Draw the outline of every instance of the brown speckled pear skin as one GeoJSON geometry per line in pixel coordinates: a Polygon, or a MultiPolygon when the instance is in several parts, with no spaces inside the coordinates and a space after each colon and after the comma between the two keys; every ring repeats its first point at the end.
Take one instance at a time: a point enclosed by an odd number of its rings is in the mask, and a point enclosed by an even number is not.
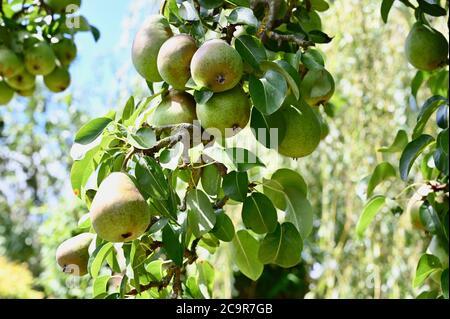
{"type": "Polygon", "coordinates": [[[147,203],[131,179],[126,173],[116,172],[111,174],[103,180],[95,196],[91,206],[90,215],[94,229],[100,238],[110,242],[126,242],[134,240],[143,234],[149,225],[151,218],[151,214],[147,203]]]}
{"type": "Polygon", "coordinates": [[[87,269],[89,257],[88,249],[90,244],[95,237],[95,235],[91,233],[82,233],[65,241],[57,248],[56,253],[56,259],[59,266],[62,267],[64,272],[77,276],[82,276],[87,273],[87,269]]]}

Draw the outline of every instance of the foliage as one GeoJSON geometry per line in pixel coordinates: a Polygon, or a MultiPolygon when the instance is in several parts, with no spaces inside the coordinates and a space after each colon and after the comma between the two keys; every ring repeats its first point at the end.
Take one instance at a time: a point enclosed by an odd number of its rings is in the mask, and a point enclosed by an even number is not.
{"type": "Polygon", "coordinates": [[[13,263],[9,261],[4,257],[0,255],[0,298],[5,299],[13,299],[18,298],[35,299],[42,298],[42,293],[39,292],[33,289],[33,276],[25,264],[21,264],[13,263]]]}

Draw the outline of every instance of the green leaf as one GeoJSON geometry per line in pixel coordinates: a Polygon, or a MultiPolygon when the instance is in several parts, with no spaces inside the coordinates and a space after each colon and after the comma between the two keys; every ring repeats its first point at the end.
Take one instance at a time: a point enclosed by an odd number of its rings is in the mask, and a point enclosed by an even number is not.
{"type": "Polygon", "coordinates": [[[207,103],[214,94],[214,92],[207,90],[196,90],[194,93],[194,98],[197,104],[203,104],[207,103]]]}
{"type": "Polygon", "coordinates": [[[442,8],[439,4],[436,4],[430,3],[424,0],[418,0],[419,6],[420,9],[425,13],[429,15],[437,17],[441,16],[445,16],[447,12],[446,13],[446,9],[442,8]]]}
{"type": "Polygon", "coordinates": [[[184,249],[179,239],[179,236],[168,223],[162,230],[162,240],[164,244],[164,249],[171,260],[178,266],[182,266],[184,249]]]}
{"type": "Polygon", "coordinates": [[[381,209],[385,203],[386,200],[385,196],[378,195],[371,198],[365,206],[360,216],[356,226],[356,234],[360,237],[362,237],[365,231],[377,214],[381,209]]]}
{"type": "Polygon", "coordinates": [[[234,9],[233,9],[230,14],[226,17],[229,23],[232,24],[239,25],[243,25],[241,24],[252,26],[256,28],[258,27],[258,19],[254,16],[253,12],[254,11],[249,8],[243,7],[238,7],[234,9]]]}
{"type": "Polygon", "coordinates": [[[298,264],[301,259],[301,254],[303,247],[303,242],[301,237],[295,226],[290,223],[283,223],[281,226],[277,224],[275,231],[266,235],[260,246],[258,254],[259,259],[262,263],[267,264],[271,263],[276,264],[284,268],[289,268],[298,264]]]}
{"type": "Polygon", "coordinates": [[[156,136],[154,132],[151,128],[145,127],[138,129],[138,131],[134,134],[129,134],[128,136],[128,140],[129,144],[138,149],[140,149],[144,150],[149,149],[156,145],[157,141],[156,136]]]}
{"type": "Polygon", "coordinates": [[[439,148],[434,152],[433,157],[433,158],[436,168],[440,171],[444,173],[444,175],[449,175],[449,156],[440,148],[439,148]]]}
{"type": "Polygon", "coordinates": [[[186,198],[187,205],[188,211],[188,224],[196,238],[199,238],[213,229],[216,222],[216,216],[207,195],[200,190],[196,189],[195,190],[191,190],[187,193],[186,198]]]}
{"type": "Polygon", "coordinates": [[[381,5],[381,13],[382,19],[384,23],[387,23],[389,13],[391,9],[394,2],[394,0],[383,0],[382,4],[381,5]]]}
{"type": "Polygon", "coordinates": [[[249,86],[249,90],[253,104],[261,113],[270,115],[276,112],[282,105],[285,99],[287,92],[287,83],[283,75],[276,71],[268,70],[260,80],[253,75],[250,75],[249,86]]]}
{"type": "Polygon", "coordinates": [[[402,180],[407,181],[409,173],[415,161],[420,154],[424,151],[426,147],[430,145],[434,140],[432,136],[424,134],[409,143],[404,150],[401,156],[400,161],[399,167],[400,173],[402,180]]]}
{"type": "Polygon", "coordinates": [[[418,117],[417,119],[417,123],[414,129],[412,138],[415,139],[419,137],[422,133],[428,121],[431,116],[442,104],[447,102],[447,99],[441,96],[433,96],[426,101],[422,107],[418,117]]]}
{"type": "Polygon", "coordinates": [[[438,297],[439,293],[439,292],[434,290],[432,291],[424,291],[419,294],[416,298],[417,299],[436,299],[438,297]]]}
{"type": "Polygon", "coordinates": [[[438,270],[442,267],[438,257],[428,254],[423,254],[420,259],[417,267],[415,277],[413,283],[413,287],[416,288],[423,284],[424,281],[434,272],[438,270]]]}
{"type": "Polygon", "coordinates": [[[287,205],[286,202],[286,194],[285,190],[290,189],[294,189],[302,194],[306,199],[308,192],[308,188],[306,183],[303,178],[298,172],[288,169],[279,169],[272,175],[271,180],[264,180],[263,187],[264,194],[268,196],[277,208],[281,210],[286,210],[287,205]]]}
{"type": "Polygon", "coordinates": [[[85,145],[89,144],[99,137],[112,120],[111,118],[101,117],[102,118],[97,118],[93,120],[82,126],[76,134],[75,138],[75,142],[80,144],[85,145]]]}
{"type": "Polygon", "coordinates": [[[442,272],[441,279],[441,285],[444,298],[449,299],[449,267],[442,272]]]}
{"type": "Polygon", "coordinates": [[[245,200],[248,190],[248,186],[249,182],[247,172],[239,172],[233,171],[223,177],[223,186],[224,194],[230,198],[236,201],[242,202],[245,200]]]}
{"type": "Polygon", "coordinates": [[[132,115],[135,109],[135,101],[133,96],[131,96],[127,101],[123,108],[116,114],[116,121],[119,121],[124,122],[129,119],[132,115]]]}
{"type": "Polygon", "coordinates": [[[253,193],[245,199],[242,209],[242,218],[244,225],[248,228],[252,230],[256,233],[261,234],[270,233],[274,231],[277,226],[277,213],[275,208],[272,203],[268,197],[261,193],[253,193]]]}
{"type": "Polygon", "coordinates": [[[439,127],[443,129],[444,129],[448,128],[449,124],[449,109],[448,105],[443,105],[437,110],[436,117],[436,122],[439,127]]]}
{"type": "Polygon", "coordinates": [[[90,30],[92,34],[95,41],[95,42],[99,42],[97,41],[99,40],[101,35],[99,29],[92,25],[90,25],[90,30]]]}
{"type": "Polygon", "coordinates": [[[323,57],[321,53],[316,49],[312,48],[308,48],[308,50],[301,56],[301,60],[302,62],[308,70],[316,69],[320,69],[319,70],[324,68],[325,62],[323,57]]]}
{"type": "Polygon", "coordinates": [[[147,198],[150,197],[159,200],[167,200],[169,197],[169,185],[167,180],[162,169],[158,163],[151,157],[146,156],[139,158],[138,162],[136,163],[135,174],[137,182],[141,191],[147,198]]]}
{"type": "Polygon", "coordinates": [[[266,50],[259,39],[253,36],[249,35],[242,35],[235,39],[235,47],[238,52],[242,58],[244,62],[250,65],[253,69],[258,70],[260,69],[260,63],[265,60],[267,60],[266,50]]]}
{"type": "Polygon", "coordinates": [[[155,94],[147,98],[143,101],[140,101],[136,106],[134,111],[130,117],[125,121],[124,120],[124,125],[127,126],[134,125],[139,116],[147,107],[152,100],[158,97],[162,94],[162,92],[159,94],[155,94]]]}
{"type": "Polygon", "coordinates": [[[420,71],[419,69],[411,82],[411,93],[413,97],[417,99],[417,94],[420,88],[423,83],[425,78],[425,74],[424,71],[420,71]]]}
{"type": "Polygon", "coordinates": [[[184,148],[183,143],[177,143],[174,147],[169,149],[165,149],[161,151],[159,159],[161,167],[173,171],[177,168],[180,161],[180,159],[183,154],[184,148]]]}
{"type": "Polygon", "coordinates": [[[329,4],[324,0],[310,0],[311,5],[311,9],[321,12],[325,11],[329,9],[329,4]]]}
{"type": "Polygon", "coordinates": [[[437,144],[442,150],[446,155],[449,155],[449,133],[448,128],[439,133],[437,140],[437,144]]]}
{"type": "Polygon", "coordinates": [[[206,166],[202,169],[201,178],[202,187],[205,192],[209,195],[212,196],[216,196],[218,193],[219,189],[221,185],[221,176],[219,171],[216,165],[212,164],[207,166],[206,166]]]}
{"type": "Polygon", "coordinates": [[[300,97],[299,88],[301,83],[301,79],[297,70],[291,65],[287,61],[281,60],[277,60],[273,62],[271,61],[263,61],[261,64],[262,71],[273,70],[279,73],[284,77],[297,101],[300,97]]]}
{"type": "Polygon", "coordinates": [[[328,43],[332,41],[332,38],[325,33],[319,30],[313,30],[309,32],[308,33],[310,40],[316,43],[328,43]]]}
{"type": "Polygon", "coordinates": [[[246,276],[255,282],[261,275],[264,267],[258,258],[259,243],[248,231],[244,230],[240,230],[235,234],[233,241],[233,259],[241,272],[246,276]]]}
{"type": "Polygon", "coordinates": [[[238,171],[242,171],[240,172],[246,171],[254,167],[265,167],[265,166],[259,158],[253,153],[248,150],[243,148],[239,148],[235,147],[236,148],[230,148],[226,149],[226,151],[230,156],[238,169],[238,171]]]}
{"type": "Polygon", "coordinates": [[[216,215],[216,222],[214,227],[211,231],[212,234],[217,238],[222,241],[226,242],[230,242],[234,239],[235,231],[234,226],[232,221],[223,211],[219,211],[216,215]]]}
{"type": "Polygon", "coordinates": [[[100,276],[94,279],[93,284],[93,297],[95,298],[99,296],[100,295],[107,293],[107,286],[108,282],[111,277],[110,275],[102,275],[104,276],[100,276]]]}
{"type": "Polygon", "coordinates": [[[387,162],[384,162],[377,165],[368,183],[367,192],[367,197],[371,197],[373,194],[373,192],[377,186],[378,185],[382,182],[392,177],[396,177],[396,170],[391,164],[387,162]]]}
{"type": "Polygon", "coordinates": [[[113,248],[113,243],[105,243],[95,249],[94,253],[90,256],[88,266],[89,272],[92,278],[94,278],[94,279],[98,276],[99,272],[105,261],[107,256],[112,252],[113,248]]]}
{"type": "Polygon", "coordinates": [[[399,130],[395,138],[393,143],[388,147],[382,147],[377,151],[382,152],[391,153],[402,152],[408,143],[408,136],[405,130],[399,130]]]}
{"type": "Polygon", "coordinates": [[[211,299],[212,297],[214,286],[214,277],[215,273],[214,268],[209,262],[205,260],[200,260],[202,261],[197,262],[198,280],[199,285],[202,295],[206,298],[211,299]]]}
{"type": "Polygon", "coordinates": [[[252,129],[253,134],[259,143],[260,143],[267,148],[274,148],[278,146],[282,141],[285,135],[286,127],[285,120],[281,112],[276,112],[271,115],[267,115],[263,114],[255,108],[252,108],[251,121],[250,125],[252,129]]]}
{"type": "Polygon", "coordinates": [[[231,156],[229,152],[224,148],[220,146],[216,145],[213,145],[215,146],[205,148],[203,151],[203,154],[209,157],[215,161],[219,163],[221,163],[226,166],[228,170],[233,171],[231,170],[236,170],[238,169],[231,156]]]}
{"type": "Polygon", "coordinates": [[[88,179],[94,171],[93,159],[97,154],[101,146],[97,146],[86,153],[83,159],[78,161],[75,161],[72,166],[70,176],[71,181],[72,189],[74,193],[77,197],[81,197],[82,193],[82,189],[83,189],[88,179]]]}
{"type": "Polygon", "coordinates": [[[304,240],[311,232],[313,227],[313,209],[311,204],[307,198],[303,194],[300,190],[291,188],[285,189],[286,202],[287,204],[285,221],[291,222],[297,229],[304,240]]]}

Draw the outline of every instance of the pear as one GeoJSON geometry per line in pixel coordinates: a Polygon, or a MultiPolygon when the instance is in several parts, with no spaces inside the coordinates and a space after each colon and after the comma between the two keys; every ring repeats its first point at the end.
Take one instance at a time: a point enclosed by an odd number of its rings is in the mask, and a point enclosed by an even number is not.
{"type": "Polygon", "coordinates": [[[197,104],[197,116],[200,121],[203,128],[205,128],[208,133],[215,135],[214,129],[219,130],[223,137],[230,137],[235,135],[246,126],[249,120],[251,107],[250,102],[248,97],[241,87],[237,86],[233,89],[225,92],[215,94],[205,103],[197,104]]]}
{"type": "Polygon", "coordinates": [[[0,76],[6,78],[12,77],[16,75],[22,71],[24,67],[22,62],[20,59],[13,51],[6,48],[0,48],[0,76]]]}
{"type": "Polygon", "coordinates": [[[29,73],[25,70],[23,70],[23,71],[16,75],[12,77],[8,78],[5,79],[6,83],[11,87],[16,90],[27,90],[33,88],[35,85],[35,76],[29,73]]]}
{"type": "Polygon", "coordinates": [[[223,40],[214,39],[205,42],[197,51],[194,55],[191,62],[191,71],[192,77],[196,84],[217,93],[226,91],[235,87],[240,81],[243,74],[244,66],[242,59],[237,51],[223,40]]]}
{"type": "Polygon", "coordinates": [[[99,188],[92,202],[90,214],[93,227],[100,238],[110,242],[126,242],[134,240],[143,234],[146,230],[150,222],[151,217],[150,210],[146,201],[135,185],[131,178],[127,174],[120,172],[114,172],[104,179],[99,188]]]}
{"type": "Polygon", "coordinates": [[[54,11],[58,13],[64,12],[69,5],[73,5],[79,7],[81,6],[81,0],[44,0],[44,3],[48,6],[54,11]]]}
{"type": "Polygon", "coordinates": [[[176,35],[165,42],[160,48],[157,60],[157,65],[159,73],[163,80],[172,86],[175,90],[185,90],[185,86],[191,76],[190,71],[190,64],[193,56],[197,49],[196,41],[189,35],[176,35]]]}
{"type": "Polygon", "coordinates": [[[0,81],[0,105],[5,105],[9,103],[12,99],[14,95],[14,90],[8,85],[3,81],[0,81]]]}
{"type": "Polygon", "coordinates": [[[135,68],[140,75],[149,82],[158,82],[162,81],[161,75],[159,74],[157,66],[157,59],[160,48],[173,34],[166,18],[160,15],[153,15],[148,18],[140,28],[134,39],[132,47],[132,60],[135,68]]]}
{"type": "Polygon", "coordinates": [[[55,69],[56,65],[56,57],[50,45],[43,41],[36,43],[26,50],[24,55],[25,57],[25,67],[30,74],[37,75],[46,75],[50,73],[55,69]]]}
{"type": "Polygon", "coordinates": [[[32,88],[24,90],[17,90],[16,93],[21,96],[24,97],[28,97],[32,96],[35,92],[36,88],[34,85],[32,88]]]}
{"type": "Polygon", "coordinates": [[[95,235],[91,233],[82,233],[65,241],[57,248],[56,253],[56,259],[59,266],[62,267],[64,272],[72,274],[72,275],[81,276],[85,275],[88,271],[89,251],[89,247],[92,241],[95,237],[95,235]]]}
{"type": "Polygon", "coordinates": [[[69,74],[68,70],[62,67],[56,67],[53,72],[45,76],[44,77],[44,82],[48,89],[53,92],[57,93],[65,91],[70,85],[71,81],[70,72],[69,74]]]}
{"type": "Polygon", "coordinates": [[[321,139],[322,131],[320,122],[316,115],[310,107],[302,101],[296,105],[286,104],[280,111],[284,118],[286,129],[284,138],[278,147],[278,152],[283,155],[293,158],[299,158],[304,157],[312,153],[318,146],[321,139]]]}
{"type": "Polygon", "coordinates": [[[157,126],[174,125],[184,123],[193,123],[193,121],[197,119],[196,112],[196,104],[194,98],[189,94],[183,91],[171,90],[168,95],[163,98],[161,103],[157,106],[151,117],[150,122],[151,125],[157,126]]]}
{"type": "Polygon", "coordinates": [[[312,69],[307,72],[301,83],[300,88],[300,93],[302,98],[311,106],[316,106],[328,102],[333,95],[335,90],[335,83],[333,78],[331,74],[325,69],[312,69]]]}
{"type": "Polygon", "coordinates": [[[57,58],[60,62],[62,66],[69,66],[76,57],[77,55],[77,48],[74,42],[70,39],[65,38],[57,42],[52,44],[52,48],[57,58]]]}
{"type": "Polygon", "coordinates": [[[445,65],[447,60],[448,52],[448,43],[446,37],[438,31],[428,26],[418,22],[416,22],[408,35],[405,44],[405,53],[409,63],[419,70],[432,71],[445,65]]]}

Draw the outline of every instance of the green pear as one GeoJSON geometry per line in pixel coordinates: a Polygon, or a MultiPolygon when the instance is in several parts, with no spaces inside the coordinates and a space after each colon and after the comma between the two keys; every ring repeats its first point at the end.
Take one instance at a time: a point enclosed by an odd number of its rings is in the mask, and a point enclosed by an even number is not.
{"type": "Polygon", "coordinates": [[[24,55],[25,67],[30,74],[37,75],[46,75],[50,73],[55,69],[56,65],[56,57],[52,49],[48,43],[43,41],[36,43],[26,50],[24,55]]]}
{"type": "Polygon", "coordinates": [[[57,42],[52,44],[52,48],[57,58],[60,62],[62,66],[69,66],[77,56],[77,48],[74,42],[70,39],[65,38],[57,42]]]}
{"type": "Polygon", "coordinates": [[[223,137],[230,137],[235,135],[246,126],[249,120],[251,107],[249,98],[248,97],[241,87],[237,86],[234,89],[219,93],[214,94],[206,103],[197,104],[197,116],[200,121],[203,128],[205,128],[208,133],[214,135],[214,129],[219,130],[223,137]]]}
{"type": "Polygon", "coordinates": [[[288,104],[284,106],[280,111],[284,118],[286,130],[284,138],[278,147],[278,152],[285,156],[293,158],[300,158],[311,154],[318,146],[320,142],[322,133],[320,122],[316,115],[310,107],[302,101],[295,106],[288,104]]]}
{"type": "Polygon", "coordinates": [[[184,123],[193,123],[193,121],[197,119],[196,112],[196,104],[194,98],[189,94],[183,91],[171,90],[168,95],[163,98],[161,102],[156,108],[151,117],[150,122],[151,125],[156,126],[174,125],[184,123]]]}
{"type": "Polygon", "coordinates": [[[35,92],[36,88],[34,85],[32,88],[24,90],[16,90],[16,93],[21,96],[24,97],[31,97],[35,92]]]}
{"type": "Polygon", "coordinates": [[[307,72],[302,81],[300,87],[300,94],[303,99],[311,106],[316,106],[327,103],[333,95],[335,90],[335,83],[333,78],[331,74],[325,69],[312,69],[307,72]]]}
{"type": "Polygon", "coordinates": [[[209,9],[213,9],[222,6],[224,2],[224,0],[199,0],[199,4],[204,8],[209,9]]]}
{"type": "Polygon", "coordinates": [[[405,44],[405,52],[409,63],[419,70],[432,71],[445,65],[447,60],[448,52],[448,43],[446,37],[438,31],[428,26],[418,22],[416,22],[408,35],[405,44]]]}
{"type": "Polygon", "coordinates": [[[56,259],[59,266],[62,267],[64,272],[69,273],[73,275],[80,276],[86,275],[88,271],[89,251],[89,247],[92,241],[95,237],[95,235],[91,233],[82,233],[65,241],[57,248],[56,253],[56,259]]]}
{"type": "Polygon", "coordinates": [[[21,60],[13,51],[6,48],[0,48],[0,76],[6,78],[12,77],[16,75],[22,71],[24,67],[22,62],[21,60]]]}
{"type": "Polygon", "coordinates": [[[35,85],[35,80],[36,80],[35,76],[29,73],[25,70],[21,70],[23,71],[13,77],[7,78],[5,79],[6,83],[11,87],[16,90],[27,90],[33,88],[35,85]]]}
{"type": "Polygon", "coordinates": [[[7,84],[3,81],[0,81],[0,105],[5,105],[9,103],[12,99],[14,95],[14,90],[7,84]]]}
{"type": "Polygon", "coordinates": [[[54,11],[59,13],[64,12],[69,5],[73,5],[79,7],[81,6],[81,0],[44,0],[44,3],[54,11]]]}
{"type": "Polygon", "coordinates": [[[196,84],[217,93],[226,91],[235,87],[240,81],[243,74],[244,67],[242,59],[237,51],[223,40],[214,39],[206,42],[200,47],[194,55],[191,62],[191,71],[192,77],[196,84]]]}
{"type": "Polygon", "coordinates": [[[159,73],[163,80],[172,86],[175,90],[185,90],[185,86],[191,76],[190,69],[190,64],[193,56],[197,49],[196,41],[189,35],[176,35],[165,42],[160,48],[157,60],[157,65],[159,73]]]}
{"type": "Polygon", "coordinates": [[[166,18],[160,15],[153,15],[148,18],[140,28],[134,39],[132,47],[132,60],[135,68],[140,75],[149,82],[158,82],[162,81],[161,75],[158,73],[157,60],[158,54],[161,47],[173,34],[166,18]]]}
{"type": "Polygon", "coordinates": [[[57,93],[65,91],[70,85],[71,81],[70,73],[69,72],[66,68],[60,67],[56,67],[53,72],[52,72],[44,77],[44,82],[47,88],[51,91],[57,93]]]}
{"type": "Polygon", "coordinates": [[[99,188],[92,202],[90,214],[93,227],[100,238],[110,242],[126,242],[131,241],[139,237],[146,231],[151,219],[151,214],[147,203],[144,198],[135,185],[133,181],[127,174],[119,172],[114,172],[104,179],[99,188]]]}

